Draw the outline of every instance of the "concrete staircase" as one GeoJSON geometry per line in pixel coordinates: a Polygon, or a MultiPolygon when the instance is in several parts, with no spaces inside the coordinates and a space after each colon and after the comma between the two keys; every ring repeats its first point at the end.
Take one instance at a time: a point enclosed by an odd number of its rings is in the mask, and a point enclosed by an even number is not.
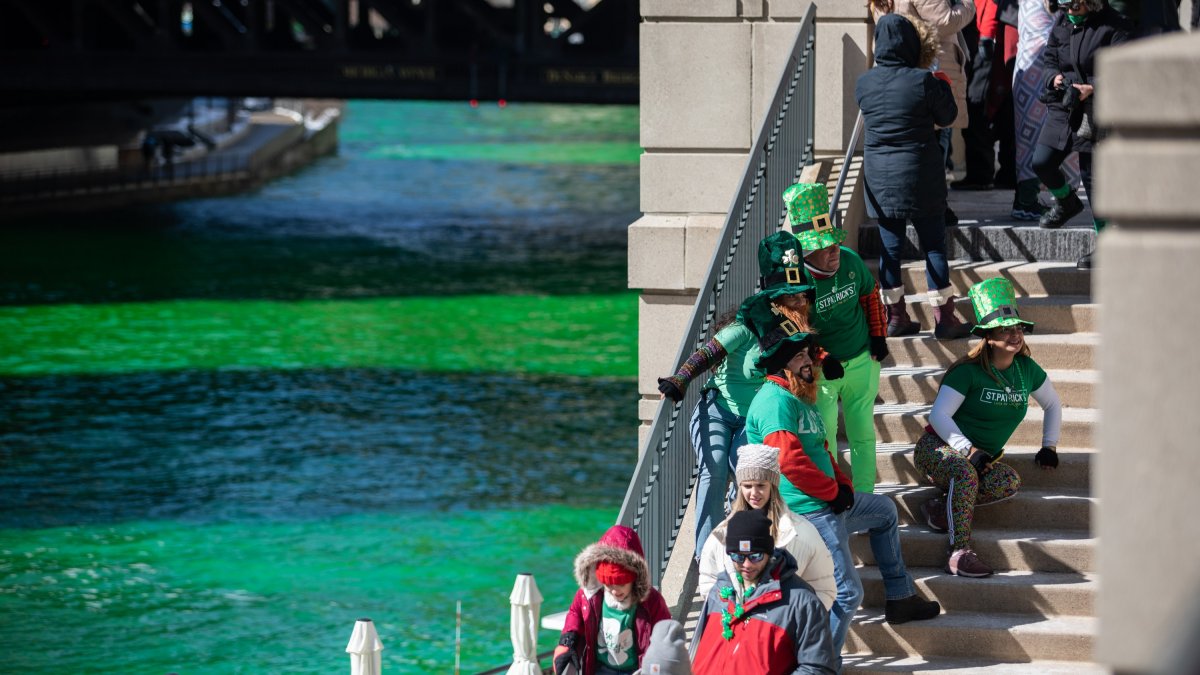
{"type": "MultiPolygon", "coordinates": [[[[852,535],[852,548],[860,562],[867,596],[846,641],[846,673],[1105,673],[1091,661],[1096,625],[1096,540],[1091,534],[1090,470],[1097,381],[1095,370],[1097,306],[1090,299],[1090,273],[1078,271],[1071,262],[952,263],[952,282],[962,291],[979,280],[996,276],[1009,278],[1017,289],[1022,316],[1036,322],[1036,332],[1027,338],[1034,358],[1048,371],[1064,404],[1059,470],[1040,471],[1031,460],[1040,446],[1042,415],[1035,403],[1011,440],[1004,459],[1023,477],[1023,487],[1014,499],[977,509],[974,528],[974,548],[998,573],[989,579],[965,579],[943,573],[948,535],[931,532],[919,517],[919,504],[938,493],[918,472],[911,456],[946,366],[965,353],[972,341],[937,342],[929,335],[933,317],[922,295],[907,297],[912,315],[922,323],[922,335],[888,340],[892,356],[884,363],[875,421],[879,439],[877,492],[893,496],[899,509],[904,559],[922,594],[943,604],[943,615],[931,621],[891,626],[883,621],[883,587],[865,535],[852,535]]],[[[925,289],[923,263],[906,263],[904,270],[907,289],[925,289]]],[[[974,318],[968,300],[958,303],[959,317],[974,318]]],[[[848,450],[841,448],[843,466],[848,469],[848,450]]],[[[1019,239],[1027,242],[1038,235],[1036,230],[1019,239]]],[[[1059,257],[1079,256],[1078,248],[1059,257]]],[[[868,225],[859,242],[869,239],[868,225]]]]}

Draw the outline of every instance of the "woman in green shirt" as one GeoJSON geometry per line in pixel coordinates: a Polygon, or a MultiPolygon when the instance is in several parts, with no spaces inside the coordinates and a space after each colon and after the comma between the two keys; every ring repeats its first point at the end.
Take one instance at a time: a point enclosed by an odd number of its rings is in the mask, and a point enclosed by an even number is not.
{"type": "Polygon", "coordinates": [[[1056,449],[1061,423],[1061,403],[1044,370],[1032,359],[1023,334],[1031,322],[1020,319],[1015,307],[1015,291],[1007,279],[993,278],[975,285],[968,291],[978,320],[973,332],[983,338],[965,357],[947,369],[929,417],[930,425],[916,446],[914,459],[918,469],[947,494],[945,498],[932,499],[921,507],[931,528],[950,533],[951,552],[945,568],[948,573],[971,577],[991,576],[992,570],[969,548],[974,507],[997,502],[1012,497],[1020,487],[1020,477],[1010,465],[998,461],[1008,440],[1025,417],[1031,395],[1044,410],[1042,447],[1034,459],[1044,470],[1058,467],[1056,449]]]}

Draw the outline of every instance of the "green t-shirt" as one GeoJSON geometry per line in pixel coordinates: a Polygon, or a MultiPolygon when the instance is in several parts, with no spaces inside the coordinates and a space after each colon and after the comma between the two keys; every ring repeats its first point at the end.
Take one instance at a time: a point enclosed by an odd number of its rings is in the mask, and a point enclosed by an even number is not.
{"type": "Polygon", "coordinates": [[[637,647],[633,629],[637,603],[632,604],[629,609],[623,610],[612,607],[602,599],[602,615],[596,647],[598,661],[620,672],[631,672],[637,669],[638,662],[637,647]]]}
{"type": "Polygon", "coordinates": [[[739,416],[745,416],[748,407],[763,381],[764,373],[756,368],[755,363],[761,352],[756,338],[751,330],[740,322],[733,322],[719,331],[714,337],[726,351],[727,355],[714,370],[712,377],[706,382],[705,389],[716,389],[721,395],[716,401],[725,409],[739,416]]]}
{"type": "Polygon", "coordinates": [[[1048,377],[1045,372],[1030,356],[1018,355],[1007,369],[999,372],[1000,382],[987,374],[980,365],[973,363],[962,364],[949,370],[941,383],[966,397],[952,419],[973,445],[995,456],[1001,451],[1026,414],[1030,394],[1042,386],[1048,377]]]}
{"type": "Polygon", "coordinates": [[[815,286],[815,304],[810,315],[813,327],[817,330],[821,346],[838,360],[846,361],[862,353],[869,345],[868,323],[859,299],[875,290],[875,280],[863,261],[855,252],[845,247],[841,247],[841,257],[839,269],[831,278],[817,280],[806,271],[807,279],[815,286]]]}
{"type": "MultiPolygon", "coordinates": [[[[759,391],[750,406],[746,417],[747,443],[764,443],[766,436],[779,431],[787,431],[796,434],[802,445],[805,453],[818,468],[831,478],[835,476],[830,453],[826,449],[826,430],[816,407],[803,401],[781,386],[768,380],[759,391]]],[[[826,507],[828,503],[805,493],[791,483],[785,475],[780,478],[780,493],[788,507],[797,514],[809,513],[826,507]]]]}

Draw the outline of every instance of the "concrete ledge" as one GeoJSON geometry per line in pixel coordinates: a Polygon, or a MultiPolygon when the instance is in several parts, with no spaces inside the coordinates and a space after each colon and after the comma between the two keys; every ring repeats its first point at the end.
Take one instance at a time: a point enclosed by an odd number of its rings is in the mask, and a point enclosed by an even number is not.
{"type": "Polygon", "coordinates": [[[747,154],[721,153],[646,153],[641,156],[640,169],[640,210],[645,213],[663,212],[670,213],[728,213],[747,164],[747,154]]]}
{"type": "Polygon", "coordinates": [[[640,32],[640,91],[641,145],[645,148],[698,148],[749,149],[751,142],[751,25],[746,23],[643,23],[640,32]]]}
{"type": "MultiPolygon", "coordinates": [[[[1095,180],[1096,210],[1101,216],[1118,221],[1123,226],[1140,227],[1139,222],[1173,220],[1194,221],[1200,212],[1200,190],[1196,190],[1196,178],[1200,173],[1200,127],[1195,134],[1167,139],[1143,139],[1109,138],[1099,145],[1097,151],[1098,168],[1095,180]]],[[[1196,105],[1200,106],[1200,92],[1196,92],[1196,105]]],[[[1194,66],[1200,70],[1200,61],[1194,66]]]]}
{"type": "Polygon", "coordinates": [[[738,0],[641,0],[639,7],[642,18],[669,17],[708,18],[735,17],[739,16],[738,5],[738,0]]]}
{"type": "Polygon", "coordinates": [[[1200,34],[1178,33],[1169,36],[1147,39],[1100,51],[1098,55],[1098,73],[1102,83],[1116,83],[1117,87],[1097,86],[1096,117],[1106,126],[1126,126],[1152,128],[1185,127],[1200,129],[1200,89],[1195,86],[1200,70],[1200,34]]]}
{"type": "Polygon", "coordinates": [[[692,314],[695,296],[690,294],[678,295],[665,295],[643,294],[639,299],[639,393],[643,395],[658,395],[657,378],[674,373],[678,365],[675,360],[685,327],[692,314]]]}
{"type": "Polygon", "coordinates": [[[685,255],[685,226],[688,218],[682,216],[646,215],[631,224],[628,229],[628,282],[630,288],[680,290],[684,289],[685,255]]]}
{"type": "Polygon", "coordinates": [[[727,215],[692,215],[687,218],[686,230],[684,288],[698,290],[704,283],[711,267],[713,254],[718,243],[727,218],[727,215]]]}

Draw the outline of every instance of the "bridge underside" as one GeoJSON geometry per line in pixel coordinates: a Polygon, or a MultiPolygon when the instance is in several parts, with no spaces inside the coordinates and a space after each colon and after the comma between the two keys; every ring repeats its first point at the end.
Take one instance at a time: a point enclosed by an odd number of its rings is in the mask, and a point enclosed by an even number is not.
{"type": "Polygon", "coordinates": [[[638,9],[636,0],[167,0],[76,0],[54,4],[38,0],[0,0],[0,92],[26,102],[76,99],[213,96],[262,96],[573,102],[632,103],[638,99],[638,9]]]}

